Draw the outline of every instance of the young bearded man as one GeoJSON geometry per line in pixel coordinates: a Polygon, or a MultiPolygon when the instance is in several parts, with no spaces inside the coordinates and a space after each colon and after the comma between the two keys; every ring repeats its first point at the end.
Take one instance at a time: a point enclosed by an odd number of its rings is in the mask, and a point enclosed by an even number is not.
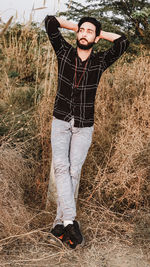
{"type": "Polygon", "coordinates": [[[124,53],[128,47],[129,43],[126,37],[113,33],[106,32],[101,30],[101,24],[95,18],[89,17],[85,17],[80,20],[78,25],[74,23],[52,16],[45,17],[45,25],[48,36],[57,56],[58,64],[58,88],[54,108],[51,134],[52,156],[58,197],[57,206],[57,215],[52,228],[51,233],[55,236],[69,243],[70,247],[74,248],[78,245],[83,243],[83,237],[80,231],[79,224],[75,219],[76,215],[76,204],[75,195],[77,195],[80,176],[82,166],[86,158],[92,139],[94,119],[94,105],[96,92],[102,73],[124,53]],[[63,37],[58,28],[60,27],[75,31],[77,34],[77,48],[73,48],[63,37]],[[113,46],[107,51],[94,53],[92,46],[101,39],[104,39],[113,42],[113,46]]]}

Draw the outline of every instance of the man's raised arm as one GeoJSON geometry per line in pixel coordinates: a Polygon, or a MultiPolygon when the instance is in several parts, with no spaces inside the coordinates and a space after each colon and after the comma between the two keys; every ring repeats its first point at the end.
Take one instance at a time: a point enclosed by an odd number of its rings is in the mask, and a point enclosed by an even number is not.
{"type": "Polygon", "coordinates": [[[58,54],[63,53],[65,46],[68,46],[69,44],[64,38],[59,30],[59,27],[64,28],[75,31],[79,30],[78,29],[78,25],[72,22],[65,20],[64,19],[53,16],[51,16],[47,15],[45,19],[45,25],[46,31],[48,35],[50,41],[56,53],[56,55],[60,55],[58,54]]]}
{"type": "Polygon", "coordinates": [[[106,69],[118,59],[127,49],[129,45],[129,42],[127,38],[124,34],[122,35],[117,35],[119,34],[109,32],[101,31],[99,37],[99,39],[102,39],[107,40],[111,42],[113,42],[113,46],[109,49],[103,52],[104,59],[103,57],[104,63],[105,69],[106,69]]]}
{"type": "Polygon", "coordinates": [[[56,17],[56,18],[59,23],[61,28],[66,28],[64,29],[72,30],[76,32],[78,31],[78,24],[72,22],[67,20],[65,20],[59,17],[56,17]]]}
{"type": "Polygon", "coordinates": [[[115,33],[107,32],[101,30],[100,34],[99,39],[104,39],[109,41],[112,42],[121,37],[122,36],[115,33]]]}

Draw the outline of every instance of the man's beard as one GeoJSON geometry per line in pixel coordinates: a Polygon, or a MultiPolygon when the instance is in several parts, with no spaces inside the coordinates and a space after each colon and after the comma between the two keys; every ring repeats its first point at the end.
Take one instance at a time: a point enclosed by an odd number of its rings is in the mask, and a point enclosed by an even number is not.
{"type": "Polygon", "coordinates": [[[91,42],[86,45],[82,44],[77,40],[77,46],[81,49],[86,50],[90,50],[88,49],[92,48],[95,43],[96,42],[91,42]]]}

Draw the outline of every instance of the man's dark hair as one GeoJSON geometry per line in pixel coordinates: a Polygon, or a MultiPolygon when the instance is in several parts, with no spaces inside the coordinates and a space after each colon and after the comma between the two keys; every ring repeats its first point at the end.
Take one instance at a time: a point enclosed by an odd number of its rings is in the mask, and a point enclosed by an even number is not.
{"type": "Polygon", "coordinates": [[[101,23],[94,18],[92,17],[84,17],[82,18],[81,18],[78,24],[78,28],[80,28],[83,23],[88,22],[89,22],[95,25],[96,27],[96,36],[99,36],[100,35],[101,27],[101,23]]]}

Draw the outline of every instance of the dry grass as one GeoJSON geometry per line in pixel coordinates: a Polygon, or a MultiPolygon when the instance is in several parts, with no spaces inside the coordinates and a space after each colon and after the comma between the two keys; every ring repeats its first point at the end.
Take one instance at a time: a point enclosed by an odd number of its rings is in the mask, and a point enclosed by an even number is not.
{"type": "Polygon", "coordinates": [[[8,28],[12,21],[13,17],[13,15],[7,22],[3,28],[0,33],[0,36],[2,36],[8,28]]]}
{"type": "Polygon", "coordinates": [[[17,149],[9,146],[10,145],[5,144],[0,147],[0,219],[0,231],[1,239],[6,238],[12,235],[16,234],[20,234],[25,232],[29,229],[28,221],[31,216],[26,209],[24,205],[23,197],[24,193],[21,185],[30,173],[25,161],[22,156],[21,150],[17,152],[17,149]]]}
{"type": "Polygon", "coordinates": [[[81,182],[78,205],[78,218],[81,222],[82,228],[86,241],[86,246],[80,251],[71,251],[60,244],[53,244],[47,235],[52,224],[55,214],[54,206],[50,206],[48,211],[45,210],[47,192],[51,158],[50,135],[53,106],[57,83],[57,69],[55,57],[47,38],[39,29],[31,26],[20,28],[16,26],[2,37],[0,57],[1,94],[0,109],[2,116],[1,124],[0,173],[1,194],[0,199],[0,231],[1,235],[0,246],[0,254],[2,265],[23,266],[60,266],[69,266],[71,261],[72,266],[121,266],[137,266],[139,260],[141,266],[149,266],[147,254],[150,237],[149,227],[150,195],[149,179],[150,167],[150,116],[149,112],[150,100],[150,79],[148,71],[150,67],[149,51],[144,52],[130,64],[123,58],[116,64],[115,69],[107,70],[103,76],[96,96],[95,130],[91,147],[82,172],[81,182]],[[119,265],[113,255],[117,255],[118,263],[123,252],[127,257],[129,264],[124,257],[119,265]]]}
{"type": "Polygon", "coordinates": [[[85,168],[86,172],[85,177],[89,176],[89,184],[91,188],[91,180],[92,178],[92,186],[90,195],[86,192],[87,198],[89,201],[92,197],[96,197],[101,204],[105,204],[112,209],[118,211],[123,211],[129,208],[138,208],[139,205],[144,207],[149,206],[149,189],[148,185],[149,181],[149,127],[150,123],[149,114],[150,98],[149,75],[146,69],[150,64],[148,54],[147,56],[138,58],[137,60],[130,65],[126,64],[116,67],[116,69],[113,73],[107,72],[104,76],[97,95],[95,132],[94,136],[93,145],[90,151],[90,156],[94,166],[94,177],[91,178],[91,173],[93,170],[91,168],[91,164],[87,163],[90,167],[91,172],[86,164],[85,168]]]}

